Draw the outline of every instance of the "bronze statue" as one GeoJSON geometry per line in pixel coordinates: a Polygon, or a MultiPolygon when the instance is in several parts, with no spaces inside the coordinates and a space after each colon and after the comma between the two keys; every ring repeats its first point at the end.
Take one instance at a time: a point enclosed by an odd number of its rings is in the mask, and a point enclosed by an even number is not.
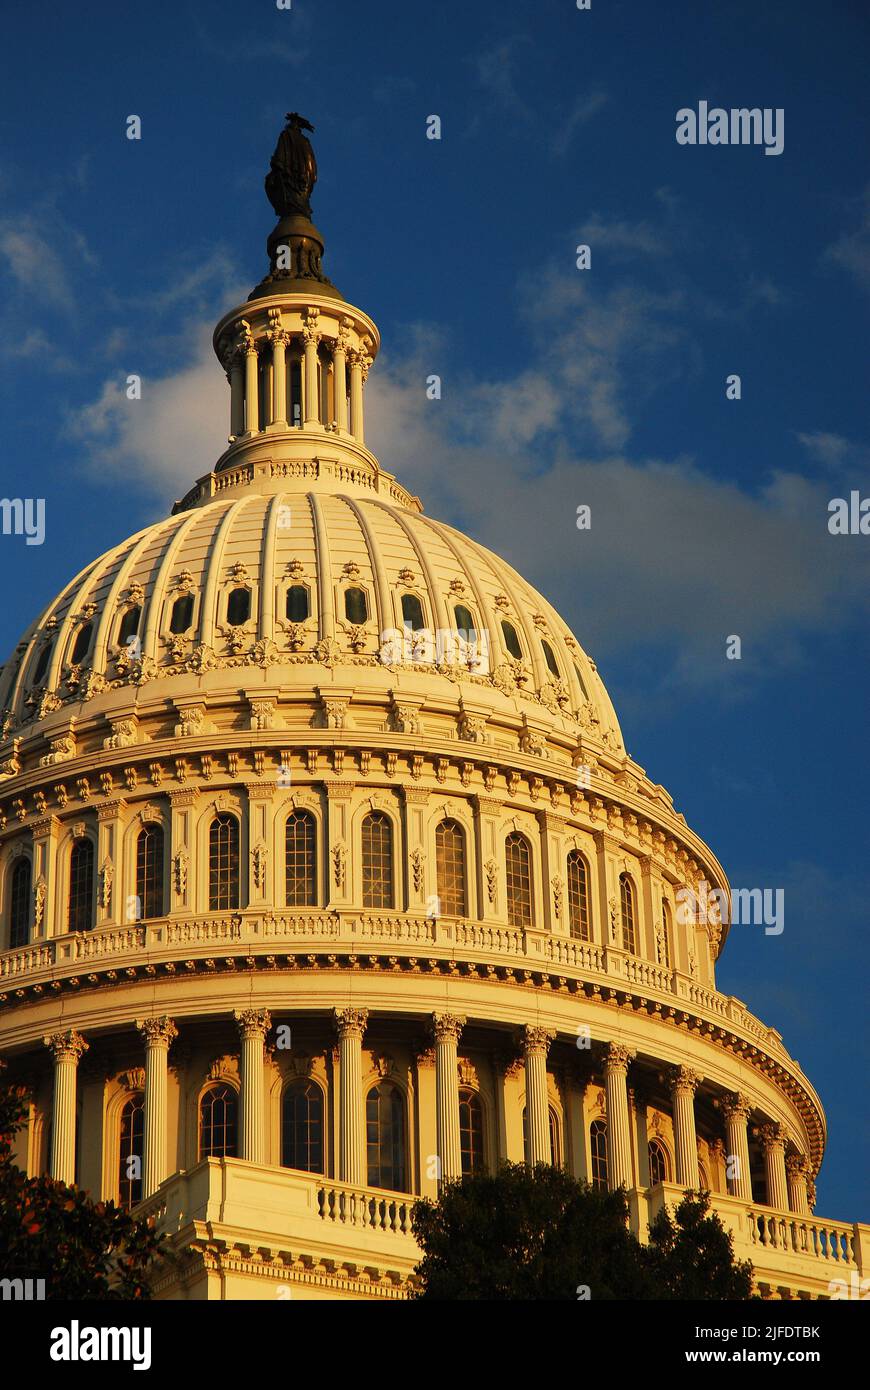
{"type": "Polygon", "coordinates": [[[271,162],[270,171],[265,180],[265,188],[268,198],[279,217],[295,215],[311,218],[310,196],[317,179],[317,165],[311,143],[303,132],[315,130],[313,126],[296,112],[286,115],[287,125],[280,135],[271,162]]]}

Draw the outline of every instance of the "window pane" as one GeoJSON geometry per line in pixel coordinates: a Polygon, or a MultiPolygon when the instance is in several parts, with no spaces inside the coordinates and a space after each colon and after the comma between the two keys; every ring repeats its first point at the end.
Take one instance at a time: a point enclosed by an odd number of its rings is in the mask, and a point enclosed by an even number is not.
{"type": "Polygon", "coordinates": [[[243,624],[248,620],[250,613],[251,599],[250,590],[243,588],[236,588],[230,592],[227,607],[227,624],[234,626],[243,624]]]}
{"type": "Polygon", "coordinates": [[[393,863],[392,828],[388,817],[380,812],[373,812],[365,817],[362,826],[362,849],[363,903],[365,907],[388,908],[393,907],[393,863]]]}
{"type": "Polygon", "coordinates": [[[136,894],[139,900],[140,917],[147,919],[162,916],[164,912],[164,836],[162,827],[155,825],[146,825],[137,837],[137,861],[136,894]]]}
{"type": "Polygon", "coordinates": [[[192,623],[194,599],[192,595],[188,594],[177,598],[173,605],[170,627],[172,634],[181,634],[188,630],[192,623]]]}
{"type": "Polygon", "coordinates": [[[367,1156],[368,1185],[398,1191],[405,1191],[405,1138],[404,1103],[398,1088],[390,1084],[382,1084],[369,1091],[366,1104],[367,1156]]]}
{"type": "Polygon", "coordinates": [[[590,941],[588,879],[586,862],[580,852],[575,850],[569,854],[567,869],[568,891],[569,924],[570,936],[585,941],[590,941]]]}
{"type": "Polygon", "coordinates": [[[516,631],[512,624],[506,621],[502,621],[502,629],[506,647],[510,655],[516,659],[521,659],[522,655],[522,651],[516,631]]]}
{"type": "Polygon", "coordinates": [[[286,605],[286,618],[292,622],[301,622],[306,620],[309,614],[308,589],[302,585],[293,585],[287,590],[286,605]]]}
{"type": "Polygon", "coordinates": [[[465,856],[465,835],[460,825],[452,820],[444,820],[436,827],[436,875],[440,914],[448,916],[463,916],[467,914],[465,856]]]}
{"type": "Polygon", "coordinates": [[[462,1174],[484,1171],[485,1166],[483,1136],[483,1113],[481,1100],[477,1093],[467,1089],[461,1089],[459,1095],[460,1142],[462,1174]]]}
{"type": "Polygon", "coordinates": [[[345,593],[345,615],[348,622],[355,625],[366,623],[368,617],[367,598],[365,591],[359,588],[348,588],[345,593]]]}
{"type": "Polygon", "coordinates": [[[52,648],[50,643],[46,643],[42,648],[37,659],[36,665],[32,673],[31,682],[32,685],[38,685],[45,675],[48,667],[48,663],[52,648]]]}
{"type": "Polygon", "coordinates": [[[551,645],[546,641],[542,641],[542,648],[548,668],[552,675],[559,679],[560,671],[551,645]]]}
{"type": "Polygon", "coordinates": [[[286,828],[286,900],[288,906],[316,906],[316,841],[314,817],[309,812],[295,811],[288,818],[286,828]]]}
{"type": "Polygon", "coordinates": [[[469,643],[475,642],[477,637],[474,618],[470,610],[465,605],[456,605],[454,609],[454,619],[458,633],[469,643]]]}
{"type": "Polygon", "coordinates": [[[91,930],[93,923],[94,901],[94,846],[90,839],[85,838],[74,841],[70,857],[70,875],[68,928],[70,932],[91,930]]]}
{"type": "Polygon", "coordinates": [[[524,836],[515,831],[508,836],[505,843],[506,865],[506,883],[508,918],[511,925],[521,927],[532,926],[531,870],[529,845],[524,836]]]}
{"type": "Polygon", "coordinates": [[[631,880],[627,874],[623,872],[620,876],[620,887],[622,922],[623,938],[623,949],[631,953],[636,953],[636,933],[634,888],[631,880]]]}
{"type": "Polygon", "coordinates": [[[214,818],[209,833],[209,906],[211,910],[226,910],[239,908],[240,853],[239,846],[239,825],[234,816],[223,813],[214,818]]]}
{"type": "Polygon", "coordinates": [[[284,1093],[282,1104],[282,1165],[304,1171],[323,1173],[323,1098],[319,1087],[314,1082],[300,1082],[289,1085],[284,1093]]]}
{"type": "Polygon", "coordinates": [[[424,628],[424,616],[421,601],[418,596],[411,594],[403,594],[401,601],[401,606],[404,626],[409,627],[414,631],[418,631],[424,628]]]}
{"type": "Polygon", "coordinates": [[[667,1160],[663,1147],[659,1141],[651,1140],[648,1146],[650,1182],[651,1186],[668,1181],[668,1175],[667,1160]]]}
{"type": "Polygon", "coordinates": [[[118,645],[125,646],[129,640],[137,634],[141,615],[141,608],[134,607],[125,611],[120,624],[118,634],[118,645]]]}
{"type": "Polygon", "coordinates": [[[606,1123],[602,1120],[594,1120],[590,1127],[591,1164],[592,1184],[595,1188],[608,1189],[608,1170],[606,1140],[606,1123]]]}
{"type": "Polygon", "coordinates": [[[83,661],[89,649],[93,626],[91,623],[86,623],[79,631],[76,637],[71,656],[71,664],[76,665],[83,661]]]}
{"type": "Polygon", "coordinates": [[[237,1142],[237,1099],[235,1091],[227,1084],[210,1088],[203,1096],[200,1103],[200,1158],[211,1157],[235,1157],[237,1142]]]}
{"type": "Polygon", "coordinates": [[[138,1092],[128,1098],[121,1113],[118,1180],[120,1206],[128,1208],[142,1200],[142,1170],[144,1159],[144,1093],[138,1092]]]}
{"type": "Polygon", "coordinates": [[[21,947],[29,943],[30,925],[32,867],[29,857],[21,857],[12,870],[10,887],[9,938],[9,949],[21,947]]]}

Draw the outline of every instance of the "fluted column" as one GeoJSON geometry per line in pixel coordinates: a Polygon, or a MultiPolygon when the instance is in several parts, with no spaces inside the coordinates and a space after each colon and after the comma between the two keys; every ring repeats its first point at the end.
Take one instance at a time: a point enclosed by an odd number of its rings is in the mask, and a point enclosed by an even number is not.
{"type": "Polygon", "coordinates": [[[239,1147],[239,1157],[261,1165],[265,1158],[265,1103],[264,1042],[272,1021],[267,1010],[234,1010],[234,1015],[241,1037],[241,1105],[239,1147]]]}
{"type": "Polygon", "coordinates": [[[789,1210],[795,1214],[810,1215],[808,1192],[809,1163],[805,1155],[793,1153],[786,1157],[785,1162],[788,1190],[788,1200],[789,1210]]]}
{"type": "Polygon", "coordinates": [[[346,330],[342,328],[334,344],[333,355],[334,381],[335,420],[338,430],[346,432],[348,428],[347,407],[347,378],[346,374],[347,362],[346,356],[349,343],[346,330]]]}
{"type": "Polygon", "coordinates": [[[230,434],[233,439],[239,439],[244,432],[245,426],[245,376],[244,351],[238,349],[233,352],[230,362],[229,376],[231,391],[231,405],[230,434]]]}
{"type": "Polygon", "coordinates": [[[728,1176],[728,1189],[730,1194],[748,1202],[752,1202],[752,1189],[749,1158],[747,1125],[752,1106],[750,1098],[740,1092],[723,1099],[721,1106],[726,1122],[726,1172],[728,1176]]]}
{"type": "Polygon", "coordinates": [[[257,433],[259,429],[258,365],[258,355],[255,341],[251,335],[246,341],[244,349],[245,355],[245,392],[246,414],[246,432],[250,434],[257,433]]]}
{"type": "Polygon", "coordinates": [[[789,1199],[785,1160],[786,1131],[781,1124],[771,1123],[762,1127],[760,1133],[764,1150],[767,1194],[767,1205],[781,1211],[789,1211],[789,1199]]]}
{"type": "Polygon", "coordinates": [[[701,1079],[697,1073],[687,1066],[679,1066],[672,1075],[671,1084],[677,1184],[687,1189],[698,1190],[700,1183],[694,1110],[694,1093],[701,1079]]]}
{"type": "Polygon", "coordinates": [[[551,1164],[553,1160],[551,1151],[546,1063],[549,1046],[555,1035],[543,1028],[526,1025],[523,1034],[523,1047],[525,1074],[527,1136],[528,1146],[528,1163],[533,1166],[539,1163],[551,1164]]]}
{"type": "Polygon", "coordinates": [[[304,357],[304,426],[309,427],[320,423],[317,371],[318,363],[317,347],[321,336],[317,329],[318,309],[309,309],[306,323],[303,329],[304,357]]]}
{"type": "Polygon", "coordinates": [[[357,441],[363,443],[363,404],[362,397],[363,377],[362,370],[364,355],[360,350],[353,349],[349,355],[351,367],[350,386],[350,432],[357,441]]]}
{"type": "Polygon", "coordinates": [[[461,1178],[462,1174],[459,1117],[459,1093],[457,1059],[458,1041],[466,1021],[464,1017],[435,1013],[433,1017],[433,1029],[435,1044],[437,1134],[441,1181],[446,1182],[461,1178]]]}
{"type": "Polygon", "coordinates": [[[78,1063],[89,1045],[79,1033],[71,1029],[45,1036],[43,1042],[52,1052],[54,1060],[54,1074],[51,1153],[51,1177],[68,1185],[75,1183],[76,1097],[78,1063]]]}
{"type": "Polygon", "coordinates": [[[346,1008],[335,1010],[334,1016],[339,1042],[340,1093],[339,1142],[339,1181],[361,1187],[365,1181],[364,1154],[364,1113],[362,1089],[362,1041],[369,1014],[366,1010],[346,1008]]]}
{"type": "Polygon", "coordinates": [[[144,1154],[142,1168],[142,1198],[148,1198],[168,1176],[167,1146],[167,1085],[168,1049],[178,1033],[174,1021],[167,1016],[136,1021],[136,1027],[144,1036],[146,1049],[145,1072],[144,1154]]]}
{"type": "Polygon", "coordinates": [[[278,429],[285,429],[287,425],[286,380],[286,348],[287,334],[277,326],[269,336],[272,347],[272,367],[273,393],[272,424],[278,429]]]}
{"type": "Polygon", "coordinates": [[[606,1105],[606,1139],[608,1166],[608,1183],[611,1190],[623,1186],[628,1189],[632,1184],[631,1145],[627,1090],[627,1069],[635,1054],[622,1044],[611,1042],[608,1047],[604,1066],[606,1105]]]}

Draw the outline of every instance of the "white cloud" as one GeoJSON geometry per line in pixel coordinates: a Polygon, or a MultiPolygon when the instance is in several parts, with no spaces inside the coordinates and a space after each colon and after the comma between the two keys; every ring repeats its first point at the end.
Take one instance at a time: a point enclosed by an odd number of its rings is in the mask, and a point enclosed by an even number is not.
{"type": "Polygon", "coordinates": [[[851,274],[862,288],[870,291],[870,185],[863,194],[863,211],[859,226],[850,232],[846,232],[824,251],[825,258],[837,264],[851,274]]]}

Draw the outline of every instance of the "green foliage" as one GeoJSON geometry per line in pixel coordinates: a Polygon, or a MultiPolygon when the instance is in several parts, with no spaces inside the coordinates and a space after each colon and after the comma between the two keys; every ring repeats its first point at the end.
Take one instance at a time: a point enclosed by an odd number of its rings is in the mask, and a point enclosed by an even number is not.
{"type": "Polygon", "coordinates": [[[627,1227],[628,1205],[623,1191],[607,1192],[577,1181],[560,1169],[540,1164],[533,1170],[522,1164],[505,1164],[496,1175],[476,1174],[445,1186],[437,1202],[418,1201],[413,1208],[413,1228],[424,1255],[415,1272],[417,1299],[546,1300],[733,1299],[750,1297],[751,1266],[734,1264],[730,1238],[715,1215],[707,1215],[709,1200],[705,1194],[684,1197],[673,1219],[666,1214],[654,1223],[649,1246],[641,1245],[627,1227]]]}
{"type": "Polygon", "coordinates": [[[148,1272],[162,1241],[149,1222],[134,1218],[111,1202],[94,1203],[83,1191],[46,1177],[30,1178],[12,1162],[12,1141],[26,1114],[26,1094],[22,1088],[3,1084],[0,1063],[0,1278],[44,1278],[46,1300],[125,1300],[149,1298],[148,1272]]]}

